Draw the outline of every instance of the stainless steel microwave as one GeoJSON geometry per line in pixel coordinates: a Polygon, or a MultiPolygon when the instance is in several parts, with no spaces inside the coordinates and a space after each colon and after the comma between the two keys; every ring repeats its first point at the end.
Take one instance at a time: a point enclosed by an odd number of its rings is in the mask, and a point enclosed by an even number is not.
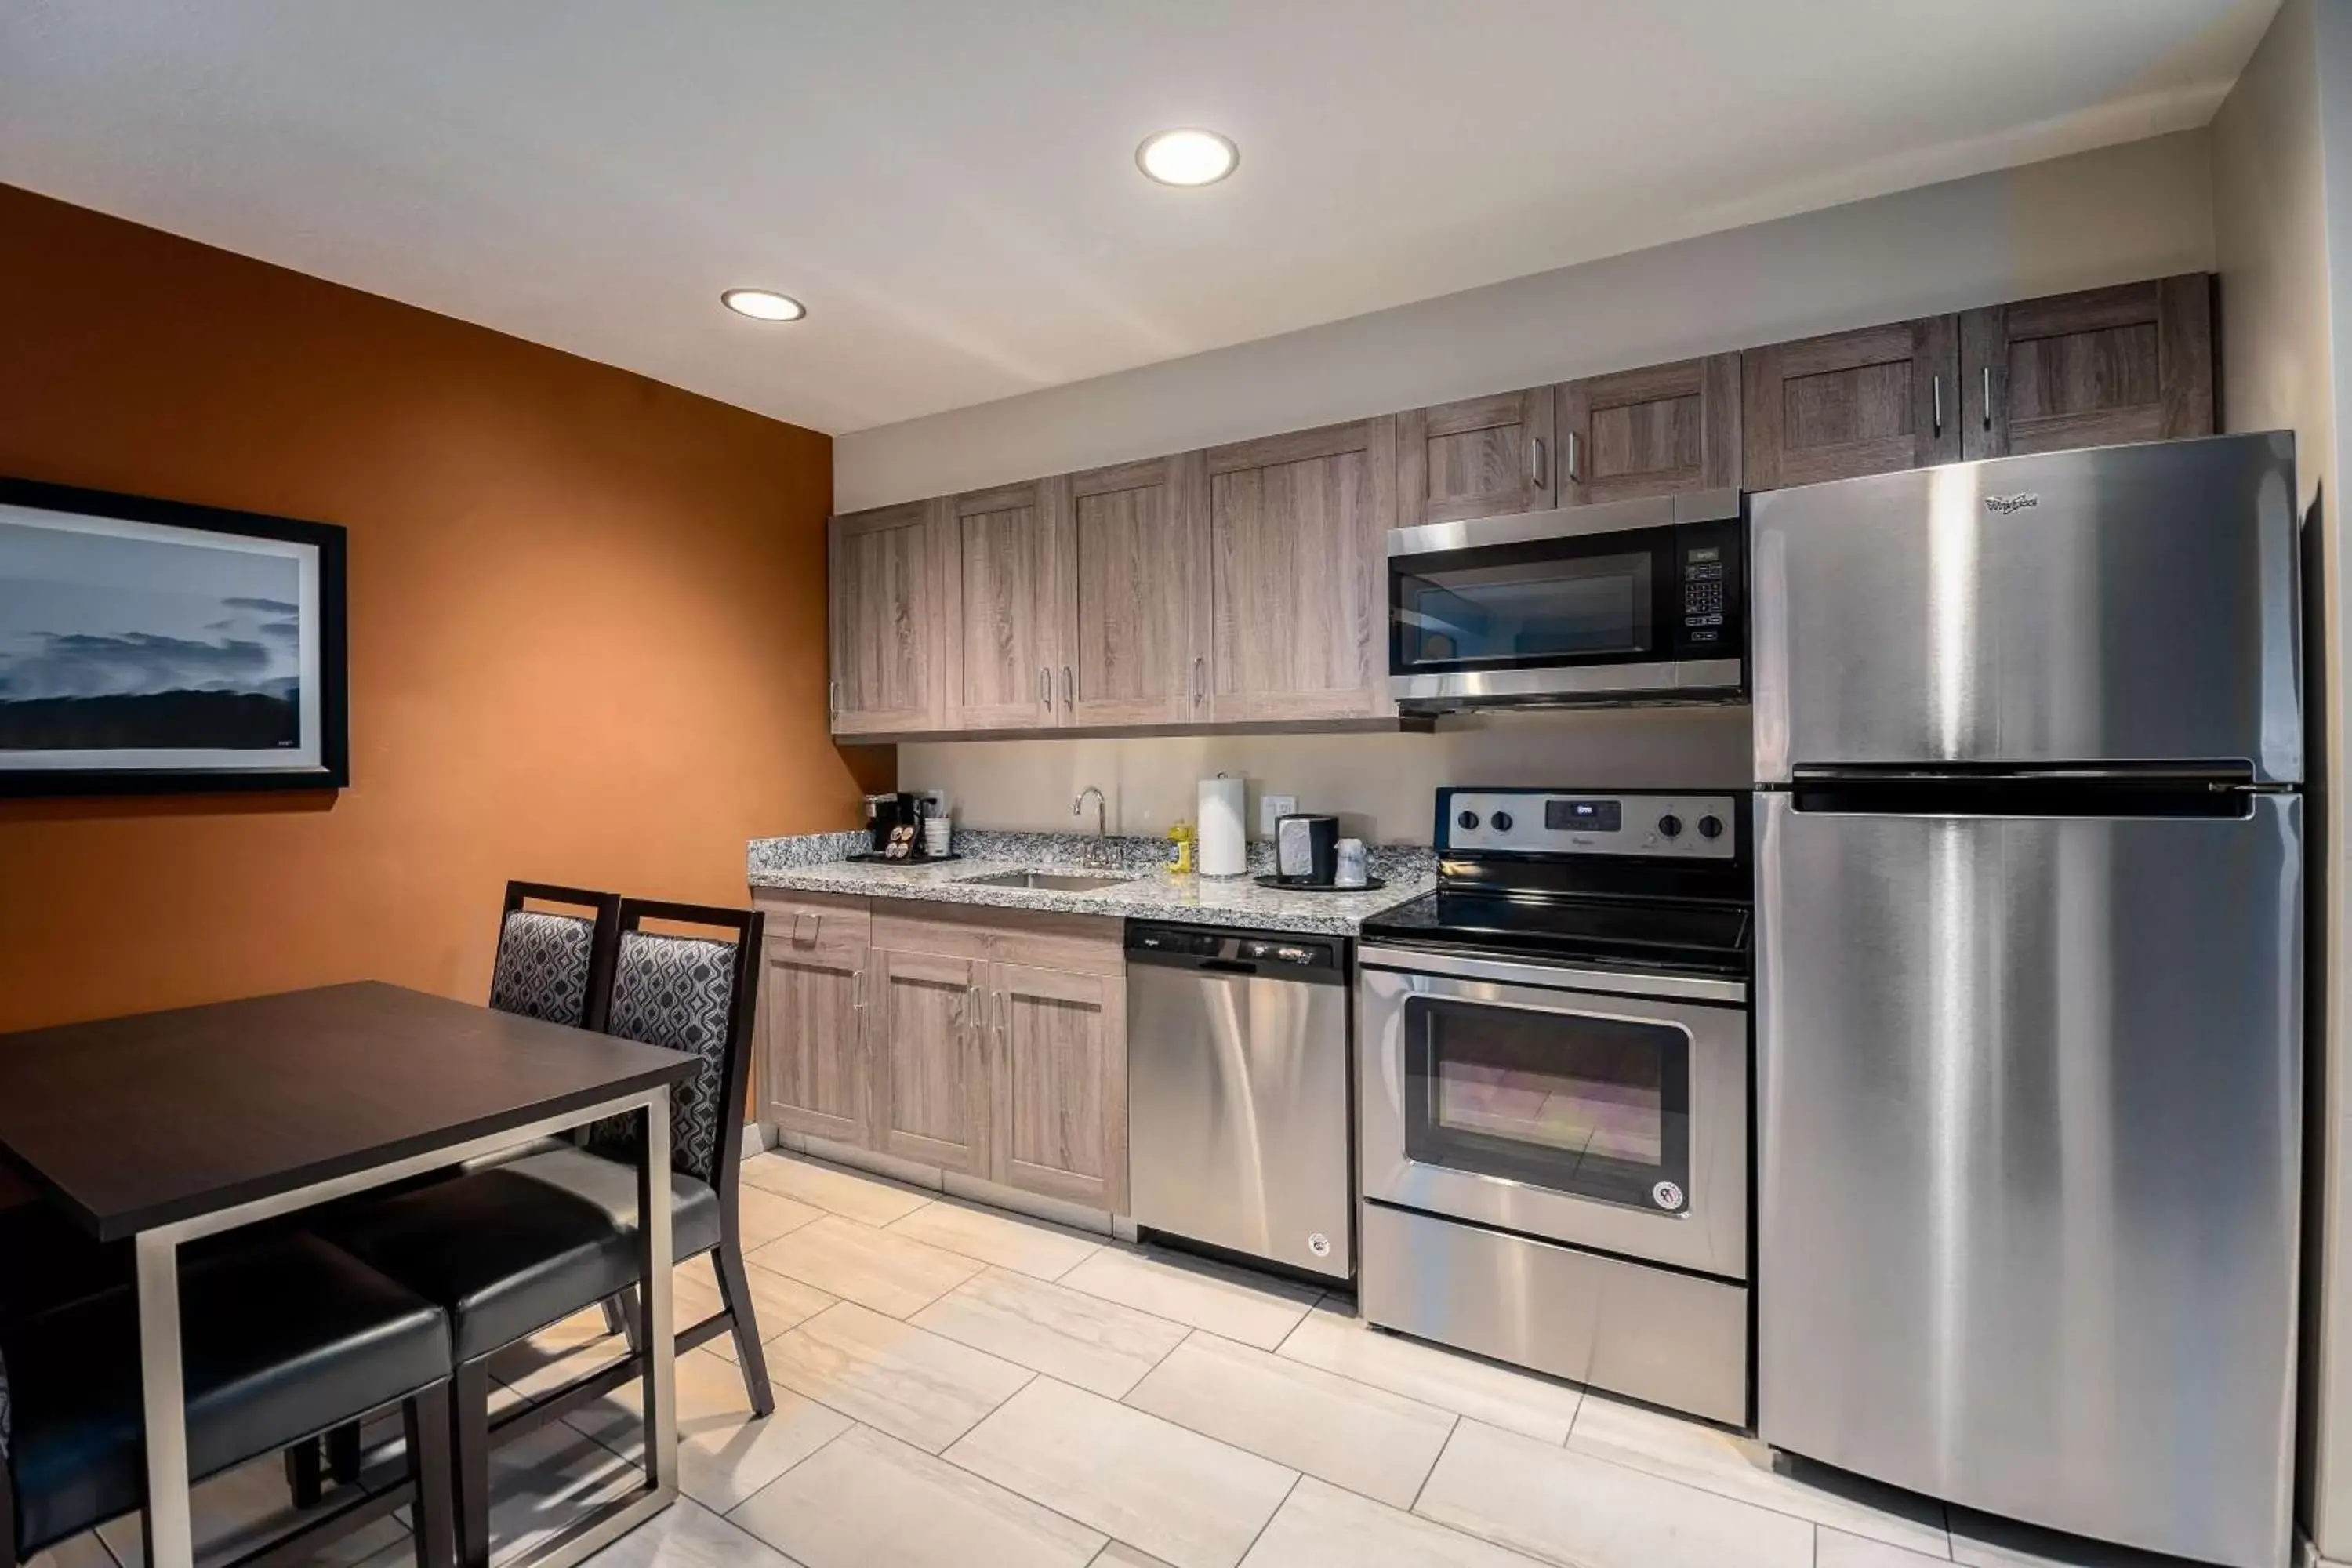
{"type": "Polygon", "coordinates": [[[1391,531],[1388,552],[1391,690],[1402,710],[1426,712],[1518,706],[1738,702],[1747,700],[1745,531],[1741,494],[1727,489],[1509,516],[1435,523],[1391,531]]]}

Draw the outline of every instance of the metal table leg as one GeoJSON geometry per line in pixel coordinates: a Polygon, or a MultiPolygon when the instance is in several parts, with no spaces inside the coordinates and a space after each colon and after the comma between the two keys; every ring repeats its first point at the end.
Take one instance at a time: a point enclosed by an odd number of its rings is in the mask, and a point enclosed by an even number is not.
{"type": "Polygon", "coordinates": [[[646,1489],[665,1500],[674,1500],[678,1486],[675,1400],[675,1331],[673,1311],[674,1245],[671,1187],[671,1131],[667,1091],[664,1091],[645,1111],[648,1133],[641,1142],[642,1156],[638,1174],[638,1208],[646,1371],[642,1404],[646,1423],[646,1489]]]}
{"type": "Polygon", "coordinates": [[[142,1520],[146,1561],[151,1568],[194,1568],[183,1366],[176,1240],[169,1231],[139,1234],[134,1243],[147,1479],[147,1502],[142,1520]]]}

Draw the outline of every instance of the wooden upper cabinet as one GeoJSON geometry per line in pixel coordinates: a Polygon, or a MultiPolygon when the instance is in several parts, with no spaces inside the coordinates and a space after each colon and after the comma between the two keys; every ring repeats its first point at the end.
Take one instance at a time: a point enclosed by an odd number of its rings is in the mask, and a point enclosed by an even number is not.
{"type": "Polygon", "coordinates": [[[1205,715],[1207,644],[1194,642],[1194,601],[1207,495],[1205,454],[1196,452],[1090,470],[1066,477],[1061,515],[1067,520],[1055,552],[1064,589],[1061,615],[1062,673],[1058,673],[1062,723],[1079,726],[1157,725],[1183,722],[1205,715]]]}
{"type": "Polygon", "coordinates": [[[1127,1046],[1124,978],[997,963],[992,967],[998,1062],[993,1074],[992,1177],[1003,1184],[1117,1213],[1126,1212],[1128,1194],[1127,1046]]]}
{"type": "Polygon", "coordinates": [[[990,1095],[984,1040],[988,999],[986,965],[968,959],[878,950],[873,955],[876,992],[871,1023],[873,1129],[866,1146],[894,1155],[974,1175],[986,1174],[990,1155],[987,1131],[990,1095]]]}
{"type": "Polygon", "coordinates": [[[1742,355],[1744,470],[1739,482],[1748,489],[1765,489],[1930,465],[1959,458],[1961,418],[1957,317],[1941,316],[1749,350],[1742,355]]]}
{"type": "Polygon", "coordinates": [[[1549,386],[1438,405],[1397,416],[1399,527],[1545,510],[1555,504],[1552,471],[1554,394],[1549,386]]]}
{"type": "Polygon", "coordinates": [[[1396,710],[1387,689],[1386,536],[1396,521],[1396,419],[1384,417],[1214,447],[1208,452],[1211,656],[1209,719],[1219,721],[1324,720],[1390,716],[1396,710]]]}
{"type": "Polygon", "coordinates": [[[1558,391],[1557,412],[1559,505],[1580,505],[1739,485],[1741,479],[1740,355],[1730,353],[1601,375],[1564,384],[1558,391]]]}
{"type": "Polygon", "coordinates": [[[948,541],[944,552],[942,620],[947,674],[944,725],[949,731],[1037,727],[1055,723],[1058,710],[1055,559],[1054,542],[1058,527],[1057,504],[1066,492],[1055,482],[1039,480],[972,492],[940,503],[948,541]]]}
{"type": "Polygon", "coordinates": [[[828,531],[832,728],[836,734],[882,733],[937,728],[943,716],[946,668],[939,644],[939,613],[943,584],[943,538],[929,502],[917,502],[833,518],[828,531]]]}
{"type": "Polygon", "coordinates": [[[2212,434],[2214,426],[2214,362],[2210,318],[2211,279],[2200,273],[1975,310],[1962,315],[1963,456],[1973,458],[2212,434]]]}

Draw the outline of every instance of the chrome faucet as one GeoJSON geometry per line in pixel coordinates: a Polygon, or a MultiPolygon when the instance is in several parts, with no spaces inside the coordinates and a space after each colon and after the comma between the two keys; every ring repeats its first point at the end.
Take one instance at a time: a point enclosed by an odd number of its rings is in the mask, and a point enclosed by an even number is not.
{"type": "Polygon", "coordinates": [[[1074,816],[1081,816],[1087,796],[1092,795],[1096,800],[1097,811],[1097,837],[1107,837],[1107,798],[1099,786],[1088,785],[1074,801],[1072,811],[1074,816]]]}

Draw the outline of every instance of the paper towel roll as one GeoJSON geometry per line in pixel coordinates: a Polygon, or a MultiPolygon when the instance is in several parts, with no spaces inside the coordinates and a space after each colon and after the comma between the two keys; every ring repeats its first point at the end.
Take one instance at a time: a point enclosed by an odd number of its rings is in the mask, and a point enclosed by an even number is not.
{"type": "Polygon", "coordinates": [[[1247,862],[1244,826],[1245,779],[1222,774],[1200,781],[1198,795],[1198,847],[1200,874],[1206,877],[1236,877],[1245,873],[1247,862]]]}

